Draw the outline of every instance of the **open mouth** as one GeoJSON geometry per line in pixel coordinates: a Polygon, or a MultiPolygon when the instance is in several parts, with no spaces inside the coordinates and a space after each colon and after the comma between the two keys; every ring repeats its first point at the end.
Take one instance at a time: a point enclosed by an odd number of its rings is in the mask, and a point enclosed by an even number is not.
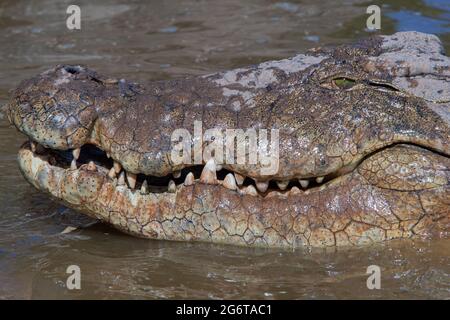
{"type": "MultiPolygon", "coordinates": [[[[132,190],[140,191],[141,194],[169,192],[175,192],[180,185],[192,185],[195,181],[213,184],[218,184],[228,189],[251,195],[264,197],[275,194],[286,195],[290,193],[310,192],[317,188],[324,188],[327,182],[338,177],[337,173],[319,177],[279,181],[273,180],[261,182],[224,168],[220,165],[216,165],[211,161],[204,165],[197,165],[185,168],[165,176],[156,176],[126,172],[120,163],[112,159],[108,153],[93,145],[87,144],[80,148],[65,151],[46,148],[38,143],[30,141],[30,149],[37,155],[46,155],[52,165],[68,170],[75,170],[84,165],[88,170],[101,172],[107,175],[115,184],[128,187],[132,190]]],[[[353,170],[348,168],[340,173],[353,170]]]]}

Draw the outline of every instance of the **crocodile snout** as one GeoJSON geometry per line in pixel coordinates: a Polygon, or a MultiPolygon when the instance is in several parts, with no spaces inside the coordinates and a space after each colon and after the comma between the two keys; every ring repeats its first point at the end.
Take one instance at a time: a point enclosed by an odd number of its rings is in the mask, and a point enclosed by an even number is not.
{"type": "Polygon", "coordinates": [[[22,82],[14,92],[11,101],[7,107],[8,116],[11,122],[21,131],[35,141],[47,147],[62,150],[80,147],[89,141],[97,115],[95,104],[93,97],[99,96],[104,87],[95,80],[95,73],[81,66],[57,66],[29,80],[22,82]]]}

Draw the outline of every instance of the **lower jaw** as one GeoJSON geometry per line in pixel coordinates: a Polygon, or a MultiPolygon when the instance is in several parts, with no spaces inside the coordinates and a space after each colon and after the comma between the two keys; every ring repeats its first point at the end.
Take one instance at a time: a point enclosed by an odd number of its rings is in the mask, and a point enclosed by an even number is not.
{"type": "Polygon", "coordinates": [[[317,190],[262,197],[245,194],[225,188],[219,184],[213,185],[201,183],[197,180],[190,186],[178,186],[176,192],[142,194],[125,186],[117,186],[100,167],[92,171],[85,166],[72,170],[52,165],[46,160],[46,156],[35,155],[26,143],[19,151],[19,166],[25,178],[38,189],[49,194],[69,207],[105,222],[124,232],[143,238],[183,241],[198,241],[250,246],[283,247],[297,247],[301,246],[324,247],[364,245],[399,238],[449,237],[449,217],[448,206],[442,206],[450,191],[448,187],[417,192],[408,192],[380,189],[369,184],[355,171],[345,175],[317,190]]]}

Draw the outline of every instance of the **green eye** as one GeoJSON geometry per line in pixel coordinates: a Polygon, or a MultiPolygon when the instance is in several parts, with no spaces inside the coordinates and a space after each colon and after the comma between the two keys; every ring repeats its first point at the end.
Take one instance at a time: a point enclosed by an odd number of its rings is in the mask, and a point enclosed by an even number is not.
{"type": "Polygon", "coordinates": [[[333,82],[338,88],[343,89],[348,89],[354,86],[356,82],[354,80],[347,78],[337,78],[333,80],[333,82]]]}

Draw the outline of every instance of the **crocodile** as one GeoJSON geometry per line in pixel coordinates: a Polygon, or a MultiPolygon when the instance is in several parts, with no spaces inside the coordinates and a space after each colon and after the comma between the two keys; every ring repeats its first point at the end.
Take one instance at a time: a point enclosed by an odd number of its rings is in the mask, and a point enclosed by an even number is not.
{"type": "Polygon", "coordinates": [[[294,248],[302,246],[318,247],[357,246],[397,239],[418,238],[445,238],[449,236],[450,193],[450,62],[438,37],[418,32],[401,32],[385,36],[378,35],[332,48],[319,47],[286,59],[210,74],[141,83],[105,76],[83,65],[59,65],[23,82],[14,90],[6,108],[9,121],[29,139],[19,149],[18,160],[21,172],[29,183],[69,207],[109,224],[126,233],[144,238],[183,241],[198,241],[238,245],[294,248]],[[244,132],[243,136],[232,137],[223,145],[225,133],[244,132]],[[232,147],[239,149],[245,161],[238,161],[232,147]],[[174,138],[174,132],[184,133],[174,138]]]}

